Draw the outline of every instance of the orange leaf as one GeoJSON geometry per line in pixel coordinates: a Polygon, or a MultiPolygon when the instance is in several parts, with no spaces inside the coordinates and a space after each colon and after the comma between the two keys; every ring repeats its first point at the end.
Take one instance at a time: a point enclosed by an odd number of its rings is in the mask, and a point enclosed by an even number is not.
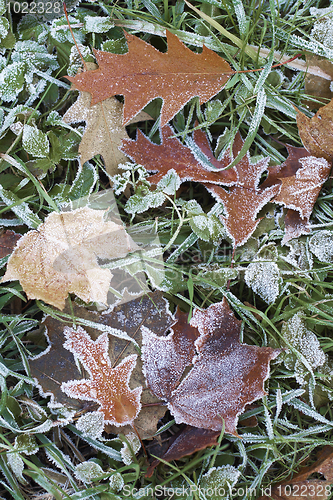
{"type": "Polygon", "coordinates": [[[176,36],[167,31],[168,53],[161,53],[152,46],[136,36],[125,33],[129,50],[127,54],[115,54],[94,50],[99,69],[82,73],[72,77],[66,77],[75,84],[77,89],[92,93],[92,106],[114,95],[124,95],[124,124],[128,123],[134,116],[152,100],[159,97],[163,99],[163,103],[161,115],[161,127],[173,118],[192,97],[199,96],[201,105],[206,102],[220,91],[233,73],[228,63],[214,52],[204,46],[201,54],[194,53],[183,44],[176,36]]]}
{"type": "Polygon", "coordinates": [[[141,406],[140,400],[142,387],[138,387],[131,391],[129,385],[129,380],[136,363],[137,355],[128,356],[116,367],[112,368],[108,352],[109,341],[107,332],[100,335],[96,341],[92,341],[90,337],[83,328],[79,327],[75,330],[66,326],[63,333],[67,339],[63,346],[76,356],[91,376],[91,380],[76,380],[63,383],[61,388],[69,397],[96,402],[100,405],[99,411],[103,413],[105,423],[113,424],[117,426],[131,424],[140,412],[141,406]]]}
{"type": "MultiPolygon", "coordinates": [[[[185,348],[180,353],[175,341],[176,336],[174,332],[167,337],[159,337],[147,328],[143,328],[143,343],[142,354],[147,385],[154,394],[162,395],[177,423],[184,423],[196,427],[218,431],[222,430],[222,418],[225,423],[226,433],[237,435],[236,428],[238,417],[244,410],[246,405],[266,395],[262,385],[269,375],[269,362],[279,354],[280,350],[267,347],[250,346],[239,342],[239,337],[241,321],[237,320],[230,309],[225,298],[222,302],[212,305],[204,311],[195,310],[190,325],[198,330],[200,335],[194,343],[196,352],[192,360],[192,368],[182,381],[173,389],[174,384],[170,385],[170,374],[174,373],[174,381],[178,380],[184,367],[185,348]]],[[[188,332],[184,332],[185,346],[189,341],[188,332]]]]}
{"type": "Polygon", "coordinates": [[[138,129],[136,141],[130,140],[123,140],[121,150],[136,163],[144,165],[148,171],[157,173],[147,178],[152,184],[157,184],[170,169],[174,169],[177,173],[182,181],[209,182],[218,184],[231,185],[237,181],[237,173],[235,169],[224,170],[232,160],[227,152],[220,162],[215,158],[212,152],[206,135],[203,131],[199,130],[194,131],[193,137],[195,144],[199,148],[199,152],[204,154],[215,169],[209,169],[195,156],[193,151],[188,147],[182,144],[176,137],[172,137],[174,134],[173,129],[167,125],[161,129],[162,143],[161,145],[154,144],[138,129]]]}

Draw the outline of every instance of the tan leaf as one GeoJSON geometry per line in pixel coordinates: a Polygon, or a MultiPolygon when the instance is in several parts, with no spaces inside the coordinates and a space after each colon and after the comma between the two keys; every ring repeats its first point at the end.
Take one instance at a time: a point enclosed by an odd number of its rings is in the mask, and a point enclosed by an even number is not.
{"type": "Polygon", "coordinates": [[[142,387],[138,387],[131,391],[129,385],[129,380],[136,363],[137,355],[132,355],[125,358],[120,364],[113,368],[108,353],[109,342],[107,332],[100,335],[96,341],[92,341],[90,337],[81,326],[76,329],[65,327],[63,332],[67,340],[63,346],[75,355],[90,375],[90,380],[76,380],[63,383],[61,388],[69,397],[96,402],[100,405],[99,411],[104,414],[104,422],[119,426],[133,423],[141,408],[140,400],[142,387]]]}
{"type": "MultiPolygon", "coordinates": [[[[200,335],[195,342],[196,354],[192,360],[192,368],[173,390],[174,384],[170,385],[170,372],[174,374],[174,380],[179,380],[181,370],[184,365],[184,360],[175,341],[176,337],[173,332],[166,339],[158,336],[147,328],[143,328],[143,343],[142,354],[147,384],[153,393],[161,395],[167,404],[177,423],[184,423],[196,427],[218,431],[222,429],[222,418],[225,423],[225,432],[237,435],[236,429],[238,417],[244,410],[246,405],[265,396],[263,385],[269,374],[269,362],[281,352],[268,347],[250,346],[239,342],[240,325],[242,321],[236,320],[225,298],[222,302],[212,305],[204,311],[195,310],[190,326],[198,329],[200,335]]],[[[187,332],[184,333],[185,344],[191,342],[187,332]]]]}
{"type": "MultiPolygon", "coordinates": [[[[80,159],[82,164],[94,157],[96,154],[100,154],[103,158],[107,172],[112,176],[117,173],[118,165],[127,161],[126,157],[118,148],[121,144],[122,139],[128,138],[125,126],[122,125],[123,105],[114,97],[108,98],[97,104],[91,106],[91,94],[87,92],[80,92],[78,99],[68,110],[63,117],[64,122],[69,123],[75,123],[85,121],[87,125],[79,147],[80,159]]],[[[141,112],[130,122],[132,123],[152,119],[146,112],[141,112]]],[[[98,66],[92,63],[88,63],[90,69],[94,69],[98,66]]]]}
{"type": "Polygon", "coordinates": [[[113,222],[104,220],[105,211],[95,210],[85,207],[69,212],[51,213],[38,228],[25,234],[19,241],[7,264],[7,270],[1,282],[19,280],[29,299],[40,299],[60,309],[64,307],[68,293],[74,293],[86,302],[95,301],[107,303],[107,295],[112,275],[109,269],[103,269],[98,265],[97,258],[111,259],[124,256],[129,252],[139,248],[130,238],[123,227],[113,222]]]}

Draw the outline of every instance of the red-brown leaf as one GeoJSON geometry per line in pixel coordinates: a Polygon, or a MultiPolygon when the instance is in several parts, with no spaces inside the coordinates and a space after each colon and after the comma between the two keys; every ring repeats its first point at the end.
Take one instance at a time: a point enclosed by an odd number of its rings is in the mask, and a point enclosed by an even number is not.
{"type": "Polygon", "coordinates": [[[82,73],[73,77],[67,77],[79,90],[90,92],[92,96],[91,106],[109,97],[120,94],[124,96],[124,124],[128,123],[134,116],[152,100],[159,97],[163,99],[163,103],[161,115],[161,127],[173,118],[192,97],[199,96],[201,105],[206,102],[220,91],[233,73],[228,63],[214,52],[204,46],[201,54],[194,53],[183,44],[176,36],[167,31],[168,52],[162,54],[152,46],[136,36],[125,33],[129,51],[125,54],[115,54],[94,50],[99,69],[82,73]]]}
{"type": "Polygon", "coordinates": [[[228,166],[231,161],[230,155],[227,153],[221,161],[216,160],[211,150],[206,134],[200,130],[195,131],[193,137],[196,144],[207,157],[211,164],[219,170],[215,170],[206,168],[199,159],[197,159],[191,149],[180,142],[176,137],[172,137],[175,133],[170,126],[166,125],[161,129],[162,143],[161,145],[154,144],[138,129],[136,141],[130,140],[123,140],[121,150],[136,163],[144,165],[149,172],[158,172],[147,178],[152,183],[156,185],[170,169],[174,169],[177,173],[182,181],[208,182],[230,186],[237,181],[237,173],[235,169],[223,170],[228,166]]]}
{"type": "MultiPolygon", "coordinates": [[[[182,356],[178,355],[173,333],[166,338],[157,336],[147,328],[143,329],[143,358],[147,384],[152,392],[158,391],[167,404],[177,423],[184,423],[196,427],[218,431],[222,430],[222,417],[225,423],[226,433],[237,435],[236,429],[238,417],[244,410],[246,405],[260,398],[265,394],[263,384],[269,375],[269,361],[275,358],[281,351],[266,347],[251,346],[239,343],[240,321],[235,318],[225,298],[222,302],[212,305],[204,311],[195,310],[190,325],[198,329],[200,336],[194,343],[197,352],[192,361],[192,368],[175,389],[169,383],[170,370],[175,372],[175,379],[179,378],[181,368],[184,364],[182,356]]],[[[188,333],[183,335],[188,339],[188,333]]]]}
{"type": "MultiPolygon", "coordinates": [[[[276,184],[263,189],[258,188],[261,175],[268,167],[269,158],[261,160],[256,163],[251,163],[248,153],[235,167],[238,179],[237,185],[233,186],[227,191],[220,186],[216,186],[212,184],[205,184],[206,187],[217,200],[223,204],[226,216],[220,216],[235,247],[242,245],[246,242],[255,230],[261,219],[256,220],[256,216],[263,206],[269,202],[279,192],[280,186],[276,184]]],[[[237,134],[233,147],[233,153],[234,157],[238,154],[244,144],[240,134],[237,134]]]]}

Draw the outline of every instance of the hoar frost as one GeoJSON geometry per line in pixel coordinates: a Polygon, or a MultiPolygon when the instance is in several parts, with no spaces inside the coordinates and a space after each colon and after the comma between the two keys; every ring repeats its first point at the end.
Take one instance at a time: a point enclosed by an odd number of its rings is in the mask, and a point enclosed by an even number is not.
{"type": "Polygon", "coordinates": [[[132,452],[134,455],[140,450],[141,446],[140,441],[138,437],[135,433],[131,432],[126,435],[125,436],[131,448],[131,450],[126,442],[125,443],[124,441],[123,446],[120,451],[122,459],[122,460],[126,465],[130,465],[133,461],[133,457],[132,452]]]}
{"type": "Polygon", "coordinates": [[[245,283],[266,302],[269,304],[275,301],[279,294],[279,287],[281,279],[279,269],[275,262],[271,262],[258,261],[250,264],[247,268],[245,274],[245,283]]]}
{"type": "Polygon", "coordinates": [[[311,251],[320,261],[325,262],[333,262],[333,232],[326,230],[320,231],[312,236],[309,241],[309,247],[311,251]]]}
{"type": "MultiPolygon", "coordinates": [[[[326,357],[315,334],[306,328],[304,319],[305,315],[301,310],[285,323],[282,328],[282,335],[287,344],[293,347],[306,361],[310,366],[312,370],[314,370],[326,362],[326,357]]],[[[293,371],[297,382],[301,385],[305,385],[307,382],[307,378],[309,371],[303,362],[297,357],[295,353],[288,349],[284,361],[286,368],[293,371]]]]}

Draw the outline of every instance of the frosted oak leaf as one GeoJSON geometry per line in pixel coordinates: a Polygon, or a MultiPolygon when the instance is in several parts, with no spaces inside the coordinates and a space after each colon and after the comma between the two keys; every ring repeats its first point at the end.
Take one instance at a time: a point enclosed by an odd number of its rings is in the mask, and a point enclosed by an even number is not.
{"type": "Polygon", "coordinates": [[[78,326],[76,330],[65,326],[64,333],[66,340],[64,347],[73,353],[80,361],[91,377],[90,380],[76,380],[63,383],[61,388],[69,397],[98,402],[100,406],[99,411],[104,415],[104,422],[118,426],[132,424],[140,411],[141,407],[140,398],[143,387],[138,387],[131,391],[129,385],[129,380],[136,363],[137,355],[128,356],[117,366],[113,369],[108,353],[109,342],[107,333],[103,333],[94,342],[84,329],[78,326]]]}
{"type": "Polygon", "coordinates": [[[125,33],[129,51],[125,54],[116,54],[95,50],[94,52],[99,66],[98,70],[85,72],[72,77],[66,77],[81,91],[86,91],[92,94],[91,106],[115,95],[124,95],[124,124],[128,124],[133,117],[155,98],[163,98],[163,104],[161,114],[161,126],[163,126],[175,116],[193,96],[199,96],[201,105],[206,102],[220,91],[234,72],[226,61],[213,51],[203,46],[202,54],[194,53],[183,44],[176,36],[167,31],[168,52],[162,54],[152,46],[136,36],[125,33]]]}
{"type": "Polygon", "coordinates": [[[174,169],[179,176],[182,182],[186,181],[205,182],[230,186],[236,183],[237,179],[237,172],[235,168],[225,170],[231,161],[231,157],[227,153],[220,162],[213,155],[209,142],[205,133],[201,130],[195,130],[193,136],[192,149],[185,145],[177,138],[172,136],[175,134],[173,130],[168,124],[161,129],[162,145],[153,144],[139,129],[137,132],[137,137],[135,141],[129,139],[123,140],[121,150],[136,163],[144,165],[148,172],[157,172],[147,178],[152,184],[157,184],[170,169],[174,169]],[[208,161],[213,168],[207,167],[208,161]],[[203,159],[206,160],[204,164],[203,159]]]}
{"type": "Polygon", "coordinates": [[[104,259],[111,259],[125,256],[128,252],[135,251],[139,248],[130,238],[123,227],[113,222],[104,220],[105,211],[91,209],[86,207],[69,212],[57,213],[52,212],[38,228],[25,234],[18,242],[8,262],[6,272],[1,282],[19,280],[29,299],[40,299],[63,310],[68,293],[74,293],[86,302],[95,301],[107,303],[107,295],[112,275],[109,269],[103,269],[98,265],[97,256],[104,259]]]}
{"type": "Polygon", "coordinates": [[[192,343],[187,331],[184,335],[184,349],[182,349],[181,332],[176,337],[174,332],[165,337],[159,337],[146,328],[142,328],[143,334],[143,351],[144,371],[148,386],[152,392],[165,400],[177,423],[184,423],[196,427],[218,431],[222,429],[222,418],[225,423],[225,432],[237,435],[236,428],[239,416],[244,410],[246,405],[265,396],[263,385],[269,374],[269,362],[278,356],[280,350],[267,347],[250,346],[239,342],[239,337],[241,321],[237,320],[230,309],[225,298],[222,302],[212,305],[204,311],[195,310],[190,325],[201,334],[192,344],[196,351],[191,361],[192,367],[186,376],[181,380],[192,353],[187,346],[192,343]],[[169,372],[173,375],[172,379],[169,372]]]}

